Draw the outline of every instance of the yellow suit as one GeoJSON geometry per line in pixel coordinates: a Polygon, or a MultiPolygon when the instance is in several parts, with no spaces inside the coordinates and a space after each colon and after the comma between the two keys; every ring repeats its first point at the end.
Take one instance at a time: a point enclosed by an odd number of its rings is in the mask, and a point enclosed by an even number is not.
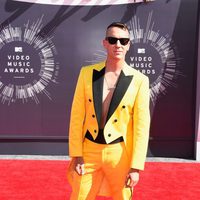
{"type": "MultiPolygon", "coordinates": [[[[125,146],[130,162],[130,168],[133,168],[143,170],[146,156],[149,134],[150,115],[149,112],[149,81],[147,77],[141,73],[127,65],[122,68],[118,81],[118,82],[111,101],[104,130],[104,137],[107,144],[122,136],[124,141],[125,146]]],[[[102,99],[103,81],[103,76],[105,72],[105,63],[103,62],[91,66],[83,67],[81,70],[78,80],[74,96],[71,113],[69,140],[69,155],[72,157],[83,156],[83,143],[85,135],[88,131],[92,136],[94,140],[97,136],[101,118],[102,99]]]]}

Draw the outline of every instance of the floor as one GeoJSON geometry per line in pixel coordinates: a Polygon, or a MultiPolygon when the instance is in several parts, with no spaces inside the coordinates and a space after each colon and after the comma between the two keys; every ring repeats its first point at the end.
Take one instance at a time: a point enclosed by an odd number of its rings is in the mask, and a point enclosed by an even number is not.
{"type": "MultiPolygon", "coordinates": [[[[26,160],[69,160],[69,156],[55,156],[33,155],[0,155],[0,159],[16,159],[21,160],[19,159],[26,160]]],[[[147,162],[190,162],[200,162],[200,161],[198,161],[190,159],[174,158],[155,157],[148,157],[147,160],[147,162]]]]}

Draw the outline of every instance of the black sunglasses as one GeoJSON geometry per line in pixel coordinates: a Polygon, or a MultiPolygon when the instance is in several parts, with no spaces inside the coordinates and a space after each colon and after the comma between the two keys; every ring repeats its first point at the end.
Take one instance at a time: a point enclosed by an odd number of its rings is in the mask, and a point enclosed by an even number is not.
{"type": "Polygon", "coordinates": [[[120,38],[110,37],[106,37],[106,40],[110,43],[108,44],[112,44],[112,45],[117,43],[118,39],[120,41],[121,45],[127,45],[130,40],[129,38],[120,38]]]}

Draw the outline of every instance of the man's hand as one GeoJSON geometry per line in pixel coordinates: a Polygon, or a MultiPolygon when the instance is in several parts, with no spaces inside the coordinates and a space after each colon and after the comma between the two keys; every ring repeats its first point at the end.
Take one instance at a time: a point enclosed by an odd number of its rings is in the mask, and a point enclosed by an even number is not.
{"type": "Polygon", "coordinates": [[[75,161],[75,165],[74,166],[75,171],[80,175],[83,175],[85,172],[84,166],[84,162],[83,157],[74,157],[75,161]]]}
{"type": "Polygon", "coordinates": [[[127,188],[128,187],[133,188],[138,183],[139,179],[139,170],[131,168],[126,178],[125,184],[127,188]]]}

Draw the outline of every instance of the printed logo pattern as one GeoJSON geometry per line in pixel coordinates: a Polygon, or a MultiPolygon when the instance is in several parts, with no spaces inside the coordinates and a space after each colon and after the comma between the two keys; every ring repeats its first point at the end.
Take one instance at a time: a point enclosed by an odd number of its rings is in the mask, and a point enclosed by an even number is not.
{"type": "Polygon", "coordinates": [[[0,34],[0,58],[1,62],[0,73],[0,99],[3,104],[6,103],[9,105],[18,101],[25,103],[32,99],[37,105],[40,102],[39,97],[40,94],[45,94],[51,100],[51,96],[47,88],[50,83],[57,83],[57,79],[59,67],[59,64],[56,60],[56,48],[52,41],[52,37],[42,37],[38,34],[42,27],[42,17],[37,22],[30,25],[29,21],[24,27],[13,27],[10,25],[2,30],[0,34]]]}

